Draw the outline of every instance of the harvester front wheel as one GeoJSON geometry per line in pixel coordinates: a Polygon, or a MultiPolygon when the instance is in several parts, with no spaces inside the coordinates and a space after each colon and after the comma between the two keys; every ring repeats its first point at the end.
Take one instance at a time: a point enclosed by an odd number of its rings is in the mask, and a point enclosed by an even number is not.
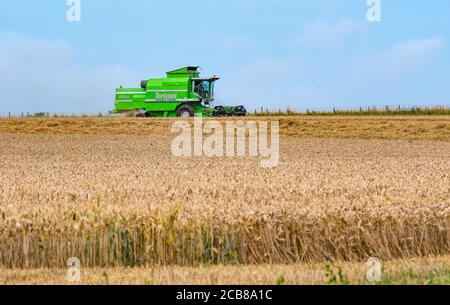
{"type": "Polygon", "coordinates": [[[177,111],[177,117],[185,118],[194,117],[195,115],[195,111],[193,107],[190,105],[187,104],[180,106],[177,111]]]}

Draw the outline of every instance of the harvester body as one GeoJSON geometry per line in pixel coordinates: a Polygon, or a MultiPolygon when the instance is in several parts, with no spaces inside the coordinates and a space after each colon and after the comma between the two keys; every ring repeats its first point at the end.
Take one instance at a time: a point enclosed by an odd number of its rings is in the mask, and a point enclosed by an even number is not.
{"type": "Polygon", "coordinates": [[[138,116],[155,117],[186,117],[201,116],[205,117],[214,116],[220,116],[216,110],[211,107],[214,100],[214,84],[219,78],[214,76],[210,78],[200,78],[199,67],[191,66],[167,72],[167,78],[156,78],[147,80],[141,82],[141,88],[117,88],[115,96],[115,108],[111,113],[115,114],[122,113],[134,113],[138,116]]]}

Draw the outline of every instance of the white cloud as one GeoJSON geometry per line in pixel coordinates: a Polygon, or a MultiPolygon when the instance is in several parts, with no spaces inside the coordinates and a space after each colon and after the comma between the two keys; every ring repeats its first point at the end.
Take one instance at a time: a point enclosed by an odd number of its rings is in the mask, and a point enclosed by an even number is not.
{"type": "Polygon", "coordinates": [[[420,58],[426,56],[428,56],[437,51],[443,47],[445,41],[443,37],[438,36],[428,39],[418,40],[414,40],[400,43],[394,46],[391,52],[391,55],[401,58],[420,58]]]}
{"type": "Polygon", "coordinates": [[[220,49],[231,50],[240,50],[244,48],[246,48],[252,45],[253,41],[247,37],[242,35],[227,35],[229,36],[224,36],[213,40],[214,45],[218,48],[220,49]]]}
{"type": "Polygon", "coordinates": [[[234,73],[224,77],[218,91],[218,102],[225,104],[245,104],[249,109],[263,107],[274,108],[290,106],[298,109],[343,107],[371,105],[382,103],[389,104],[395,103],[406,104],[412,103],[425,104],[438,99],[432,94],[427,96],[421,84],[433,78],[433,71],[439,71],[438,55],[445,45],[445,40],[441,37],[401,42],[393,45],[384,52],[375,52],[354,57],[350,56],[338,62],[332,67],[324,66],[323,62],[301,60],[295,57],[269,57],[256,59],[242,66],[234,73]]]}
{"type": "Polygon", "coordinates": [[[78,65],[76,61],[75,50],[69,45],[63,42],[24,37],[17,34],[0,32],[0,65],[2,69],[0,76],[0,90],[2,94],[0,98],[0,112],[19,112],[24,111],[37,112],[41,111],[52,112],[104,112],[113,108],[114,96],[114,90],[124,80],[139,81],[128,68],[121,65],[97,66],[88,66],[78,65]]]}
{"type": "Polygon", "coordinates": [[[268,81],[281,80],[286,77],[287,77],[297,69],[298,69],[301,63],[298,59],[290,58],[263,58],[255,60],[255,61],[244,66],[238,71],[239,78],[244,79],[248,82],[254,82],[260,85],[262,80],[268,81]]]}
{"type": "Polygon", "coordinates": [[[419,70],[428,64],[428,62],[434,58],[444,46],[445,42],[443,37],[438,36],[436,37],[419,40],[412,40],[398,43],[389,50],[384,52],[375,53],[367,58],[363,66],[366,72],[367,73],[373,75],[383,75],[386,77],[402,77],[407,73],[419,70]]]}
{"type": "Polygon", "coordinates": [[[287,102],[295,100],[299,93],[292,83],[293,77],[297,77],[303,66],[303,62],[294,58],[277,58],[268,57],[256,59],[244,65],[236,70],[230,71],[228,75],[224,75],[220,83],[220,90],[216,90],[217,103],[226,105],[231,104],[244,104],[250,109],[259,108],[260,106],[269,107],[274,107],[274,105],[288,105],[287,102]]]}
{"type": "Polygon", "coordinates": [[[352,20],[346,19],[342,19],[335,23],[327,23],[319,20],[305,25],[301,28],[300,33],[296,36],[292,38],[292,44],[299,46],[336,46],[343,42],[346,37],[356,29],[356,24],[352,20]]]}
{"type": "Polygon", "coordinates": [[[71,48],[65,43],[61,41],[57,41],[43,40],[31,38],[26,38],[11,32],[0,32],[0,57],[1,55],[3,65],[14,67],[21,66],[38,66],[52,67],[68,61],[73,60],[73,53],[71,48]]]}

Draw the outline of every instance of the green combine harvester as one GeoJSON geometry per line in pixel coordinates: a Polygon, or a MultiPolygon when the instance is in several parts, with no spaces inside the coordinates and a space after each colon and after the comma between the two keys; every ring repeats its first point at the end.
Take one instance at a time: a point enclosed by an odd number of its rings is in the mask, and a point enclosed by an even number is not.
{"type": "Polygon", "coordinates": [[[187,67],[168,72],[166,78],[158,78],[146,80],[141,82],[141,88],[117,88],[115,98],[115,108],[110,114],[128,114],[138,117],[213,117],[236,116],[245,116],[247,112],[244,106],[229,106],[231,107],[220,106],[212,107],[214,100],[214,84],[219,78],[215,76],[208,78],[200,78],[199,67],[187,67]]]}

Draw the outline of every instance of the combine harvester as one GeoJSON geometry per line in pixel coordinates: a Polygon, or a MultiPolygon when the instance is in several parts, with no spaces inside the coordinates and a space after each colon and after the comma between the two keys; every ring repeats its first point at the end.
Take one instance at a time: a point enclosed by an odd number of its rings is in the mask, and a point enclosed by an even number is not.
{"type": "Polygon", "coordinates": [[[247,112],[244,106],[229,107],[221,106],[212,107],[214,100],[214,84],[219,78],[215,76],[208,78],[200,78],[199,67],[187,67],[168,72],[166,78],[151,79],[141,82],[141,88],[117,88],[115,98],[115,108],[110,114],[115,115],[124,114],[139,117],[213,117],[236,116],[245,116],[247,112]]]}

